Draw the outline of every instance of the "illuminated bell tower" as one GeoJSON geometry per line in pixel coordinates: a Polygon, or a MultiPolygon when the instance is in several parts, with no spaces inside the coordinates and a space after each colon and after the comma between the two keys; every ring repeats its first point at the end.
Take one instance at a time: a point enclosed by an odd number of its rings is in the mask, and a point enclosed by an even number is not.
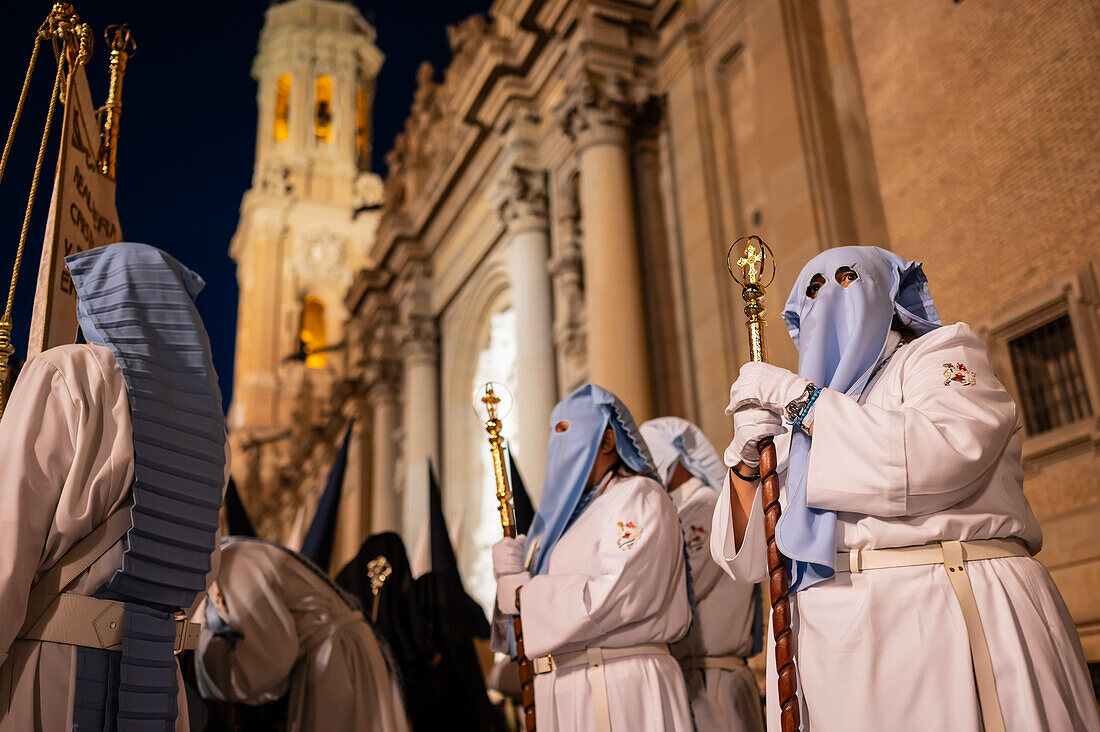
{"type": "Polygon", "coordinates": [[[384,57],[375,44],[375,31],[352,4],[330,0],[291,0],[268,7],[251,76],[257,81],[256,157],[252,186],[244,195],[239,223],[229,251],[237,266],[240,291],[233,396],[229,419],[233,450],[233,473],[239,487],[250,493],[270,486],[280,465],[287,460],[287,445],[316,425],[318,408],[344,371],[343,327],[346,317],[344,298],[354,272],[366,265],[379,214],[382,182],[370,169],[372,105],[375,81],[384,57]]]}

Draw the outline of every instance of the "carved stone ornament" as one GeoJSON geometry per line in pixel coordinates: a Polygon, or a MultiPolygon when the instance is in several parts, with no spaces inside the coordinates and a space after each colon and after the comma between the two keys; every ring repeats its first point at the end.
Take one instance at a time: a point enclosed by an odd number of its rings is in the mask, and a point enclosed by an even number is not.
{"type": "Polygon", "coordinates": [[[255,187],[260,191],[266,194],[279,195],[290,195],[293,191],[293,186],[290,181],[290,170],[288,166],[277,161],[268,160],[256,172],[256,178],[255,187]]]}
{"type": "Polygon", "coordinates": [[[348,275],[345,265],[346,259],[346,239],[335,232],[321,230],[304,234],[298,239],[295,249],[294,271],[300,278],[308,280],[330,280],[341,279],[348,275]]]}
{"type": "Polygon", "coordinates": [[[358,175],[355,180],[353,193],[354,197],[354,205],[356,209],[375,208],[380,207],[383,201],[384,189],[382,180],[378,175],[370,172],[366,172],[358,175]]]}
{"type": "Polygon", "coordinates": [[[443,88],[435,80],[435,70],[426,62],[419,67],[417,74],[418,85],[405,129],[395,140],[393,149],[385,156],[389,171],[384,186],[383,212],[387,215],[397,214],[407,209],[422,192],[432,189],[449,165],[461,140],[461,122],[451,108],[443,88]]]}
{"type": "Polygon", "coordinates": [[[566,87],[567,101],[560,109],[564,132],[575,144],[579,152],[590,145],[603,143],[626,144],[626,130],[641,104],[649,95],[640,84],[618,75],[611,75],[585,70],[578,81],[566,87]]]}
{"type": "Polygon", "coordinates": [[[493,28],[484,15],[476,14],[467,18],[456,25],[447,26],[446,30],[449,44],[452,55],[452,60],[446,72],[449,77],[462,77],[468,69],[481,46],[490,41],[493,36],[493,28]]]}
{"type": "Polygon", "coordinates": [[[545,172],[533,170],[514,165],[506,176],[498,192],[500,217],[506,226],[520,226],[524,225],[545,227],[548,210],[547,180],[545,172]]]}
{"type": "Polygon", "coordinates": [[[409,315],[399,327],[399,338],[404,356],[408,358],[436,358],[438,349],[438,329],[434,318],[427,315],[409,315]]]}

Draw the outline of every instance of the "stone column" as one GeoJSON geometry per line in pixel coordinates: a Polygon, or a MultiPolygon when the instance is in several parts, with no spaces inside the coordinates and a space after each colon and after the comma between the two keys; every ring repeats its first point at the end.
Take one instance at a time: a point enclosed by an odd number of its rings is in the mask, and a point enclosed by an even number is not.
{"type": "Polygon", "coordinates": [[[369,530],[371,534],[387,531],[401,531],[401,513],[396,490],[397,481],[395,475],[397,455],[394,436],[398,426],[398,410],[399,406],[396,389],[392,383],[380,379],[371,385],[367,397],[372,413],[372,449],[370,525],[369,530]]]}
{"type": "Polygon", "coordinates": [[[405,465],[406,473],[404,497],[403,538],[411,553],[414,549],[428,518],[428,476],[427,465],[429,458],[439,470],[440,441],[438,341],[435,319],[428,310],[428,275],[422,266],[414,265],[414,270],[403,283],[401,300],[403,311],[400,339],[404,364],[404,399],[405,465]]]}
{"type": "Polygon", "coordinates": [[[570,89],[570,101],[564,116],[564,129],[574,142],[580,172],[580,201],[584,238],[583,251],[588,334],[587,347],[590,380],[616,393],[627,405],[639,423],[652,416],[651,384],[627,130],[634,105],[628,84],[587,72],[582,83],[570,89]]]}
{"type": "Polygon", "coordinates": [[[516,458],[536,505],[545,471],[550,416],[557,400],[552,328],[551,286],[547,268],[549,245],[546,180],[545,172],[513,166],[499,192],[501,218],[506,228],[506,239],[509,243],[510,273],[512,278],[517,340],[516,389],[519,447],[516,458]]]}

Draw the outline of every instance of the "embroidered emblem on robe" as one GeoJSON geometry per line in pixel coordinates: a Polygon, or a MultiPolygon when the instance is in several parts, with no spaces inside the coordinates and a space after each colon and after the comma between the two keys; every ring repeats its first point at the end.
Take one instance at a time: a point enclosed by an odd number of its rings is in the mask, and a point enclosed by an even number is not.
{"type": "Polygon", "coordinates": [[[632,522],[623,522],[619,521],[617,525],[618,536],[617,545],[619,549],[625,551],[633,548],[642,532],[642,528],[637,526],[632,522]]]}
{"type": "Polygon", "coordinates": [[[707,527],[700,525],[689,525],[685,530],[685,541],[688,551],[692,552],[696,552],[704,548],[707,544],[707,527]]]}
{"type": "Polygon", "coordinates": [[[944,385],[946,386],[952,383],[958,383],[964,386],[975,384],[976,379],[976,374],[968,370],[964,364],[960,363],[944,363],[944,385]]]}

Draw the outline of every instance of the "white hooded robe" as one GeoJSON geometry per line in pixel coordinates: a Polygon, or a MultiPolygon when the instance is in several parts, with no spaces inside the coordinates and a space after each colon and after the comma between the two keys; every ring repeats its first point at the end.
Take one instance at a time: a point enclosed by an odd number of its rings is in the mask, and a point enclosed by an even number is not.
{"type": "MultiPolygon", "coordinates": [[[[674,506],[659,483],[645,476],[608,474],[595,489],[598,493],[552,548],[547,572],[534,576],[520,591],[525,648],[531,659],[550,654],[558,656],[590,647],[619,648],[647,644],[667,644],[682,639],[691,621],[679,524],[674,506]]],[[[612,729],[634,731],[691,730],[691,716],[684,681],[677,661],[670,655],[641,655],[608,661],[604,666],[612,729]]],[[[588,667],[582,665],[535,676],[537,726],[541,732],[595,732],[596,724],[588,667]]],[[[504,650],[509,618],[497,613],[494,619],[494,650],[504,650]]]]}
{"type": "MultiPolygon", "coordinates": [[[[670,494],[678,510],[692,574],[695,609],[694,626],[687,637],[672,646],[673,655],[680,659],[704,656],[748,656],[752,648],[752,630],[755,608],[753,604],[753,584],[734,582],[710,556],[709,547],[711,521],[718,498],[718,493],[693,476],[670,494]]],[[[754,673],[746,664],[732,670],[719,668],[684,670],[696,726],[699,732],[760,732],[764,727],[758,687],[754,673]]]]}
{"type": "MultiPolygon", "coordinates": [[[[817,400],[807,480],[807,504],[837,512],[837,551],[916,546],[948,540],[1021,539],[1034,555],[1041,546],[1041,531],[1022,490],[1020,422],[1016,405],[995,376],[982,342],[967,325],[961,323],[934,330],[898,350],[858,400],[826,389],[817,400]],[[960,364],[975,378],[971,385],[951,378],[960,364]]],[[[842,573],[794,594],[791,602],[803,730],[981,732],[982,727],[967,634],[961,610],[942,564],[842,573]]],[[[1047,570],[1033,557],[1012,557],[969,562],[967,568],[986,635],[1003,718],[1009,732],[1100,730],[1095,701],[1075,626],[1047,570]]],[[[737,548],[733,534],[728,479],[714,513],[711,554],[737,581],[758,582],[767,577],[763,517],[758,489],[742,545],[737,548]]],[[[780,731],[773,648],[768,642],[768,730],[780,731]]],[[[777,440],[782,484],[789,435],[777,440]]]]}

